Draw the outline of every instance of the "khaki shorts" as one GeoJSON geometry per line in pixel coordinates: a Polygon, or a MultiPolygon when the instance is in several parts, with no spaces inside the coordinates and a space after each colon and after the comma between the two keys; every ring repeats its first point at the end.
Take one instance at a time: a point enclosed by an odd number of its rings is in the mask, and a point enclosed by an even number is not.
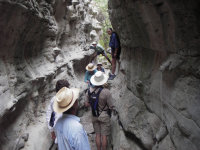
{"type": "Polygon", "coordinates": [[[104,111],[99,115],[101,116],[97,117],[93,117],[92,120],[93,126],[95,133],[103,135],[109,135],[111,130],[110,118],[108,114],[104,111]]]}

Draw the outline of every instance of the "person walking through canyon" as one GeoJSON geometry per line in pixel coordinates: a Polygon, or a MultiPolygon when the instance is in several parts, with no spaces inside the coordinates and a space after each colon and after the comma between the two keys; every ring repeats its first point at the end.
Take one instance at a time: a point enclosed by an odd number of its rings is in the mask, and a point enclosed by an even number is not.
{"type": "Polygon", "coordinates": [[[103,47],[99,44],[96,43],[98,42],[93,42],[92,44],[93,46],[89,48],[96,50],[95,51],[95,52],[92,56],[91,60],[89,61],[92,62],[98,55],[102,54],[111,64],[111,62],[106,53],[103,47]]]}
{"type": "Polygon", "coordinates": [[[120,58],[121,48],[120,41],[118,36],[116,32],[114,32],[112,28],[108,28],[110,29],[107,29],[108,36],[109,34],[110,36],[109,46],[111,47],[112,63],[112,67],[111,74],[109,76],[109,80],[113,80],[116,76],[115,73],[117,60],[118,62],[120,58]]]}
{"type": "Polygon", "coordinates": [[[58,140],[58,149],[61,150],[90,150],[90,146],[86,132],[80,122],[80,118],[76,116],[78,108],[79,89],[75,88],[68,88],[64,87],[58,91],[55,97],[56,97],[54,102],[53,104],[53,108],[56,113],[63,113],[62,117],[58,119],[58,120],[54,128],[55,130],[56,136],[58,140]]]}
{"type": "Polygon", "coordinates": [[[90,80],[91,76],[95,74],[97,72],[96,68],[97,68],[93,63],[89,63],[86,67],[85,78],[84,77],[84,82],[88,84],[88,89],[91,85],[91,84],[90,80]]]}
{"type": "Polygon", "coordinates": [[[97,64],[97,71],[101,71],[105,73],[105,71],[103,67],[101,62],[98,61],[97,64]]]}
{"type": "Polygon", "coordinates": [[[90,87],[87,94],[86,95],[86,99],[85,106],[87,107],[90,105],[92,109],[92,116],[93,114],[92,121],[93,125],[95,133],[96,133],[96,142],[97,150],[105,150],[107,149],[107,145],[108,137],[110,134],[111,128],[110,119],[110,115],[111,115],[109,110],[113,108],[112,100],[112,96],[109,90],[103,87],[103,85],[107,82],[108,78],[108,76],[104,73],[100,71],[97,71],[91,78],[90,80],[91,82],[95,87],[90,87]]]}
{"type": "MultiPolygon", "coordinates": [[[[62,115],[62,112],[61,114],[59,113],[55,113],[53,110],[53,103],[55,99],[55,95],[51,100],[49,104],[47,109],[46,114],[47,125],[49,129],[51,134],[51,138],[56,142],[54,143],[57,143],[57,139],[54,132],[53,128],[55,125],[57,121],[62,115]]],[[[68,81],[66,80],[58,80],[56,84],[56,92],[58,92],[61,88],[65,87],[69,88],[70,85],[68,81]]]]}

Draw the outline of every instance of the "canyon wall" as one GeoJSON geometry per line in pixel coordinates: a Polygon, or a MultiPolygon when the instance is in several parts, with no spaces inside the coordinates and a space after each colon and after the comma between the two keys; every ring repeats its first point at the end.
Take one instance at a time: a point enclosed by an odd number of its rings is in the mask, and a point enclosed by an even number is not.
{"type": "Polygon", "coordinates": [[[46,102],[48,103],[52,95],[55,94],[55,84],[58,79],[67,79],[72,86],[83,87],[83,74],[89,58],[93,51],[89,50],[89,46],[94,40],[98,40],[98,36],[101,32],[101,28],[96,18],[98,13],[91,4],[91,0],[0,0],[0,88],[0,129],[1,133],[0,138],[0,149],[4,150],[11,149],[17,150],[24,146],[28,150],[35,149],[40,150],[48,149],[51,145],[45,120],[46,102]],[[28,143],[25,143],[28,137],[29,137],[28,143]]]}
{"type": "Polygon", "coordinates": [[[165,150],[198,150],[200,146],[200,78],[200,22],[199,18],[200,14],[199,8],[200,2],[196,0],[192,1],[185,0],[181,1],[177,0],[146,0],[142,1],[136,0],[109,0],[109,14],[114,30],[118,33],[121,40],[122,52],[120,61],[121,65],[120,68],[121,72],[113,82],[112,94],[115,99],[116,112],[113,118],[113,144],[114,150],[122,149],[165,150]]]}

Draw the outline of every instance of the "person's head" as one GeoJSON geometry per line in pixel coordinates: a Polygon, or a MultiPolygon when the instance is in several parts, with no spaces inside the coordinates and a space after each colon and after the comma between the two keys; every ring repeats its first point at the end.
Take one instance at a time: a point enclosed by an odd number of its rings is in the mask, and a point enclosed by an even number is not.
{"type": "Polygon", "coordinates": [[[107,31],[108,34],[111,35],[113,31],[113,29],[112,28],[108,28],[107,31]]]}
{"type": "Polygon", "coordinates": [[[90,74],[94,74],[94,69],[95,71],[96,67],[93,63],[89,63],[86,67],[86,69],[89,73],[90,74]]]}
{"type": "Polygon", "coordinates": [[[95,48],[97,44],[97,42],[94,42],[92,44],[95,48]]]}
{"type": "Polygon", "coordinates": [[[56,84],[56,92],[58,92],[61,88],[65,87],[69,88],[70,85],[68,81],[66,80],[58,80],[56,84]]]}
{"type": "Polygon", "coordinates": [[[79,93],[79,89],[75,88],[72,88],[70,89],[66,87],[64,87],[60,89],[57,93],[55,97],[54,104],[53,103],[53,108],[56,113],[62,113],[73,114],[75,115],[78,109],[78,103],[79,93]]]}
{"type": "Polygon", "coordinates": [[[97,70],[101,70],[102,64],[103,63],[99,62],[97,64],[97,70]]]}
{"type": "Polygon", "coordinates": [[[107,81],[108,80],[108,76],[104,73],[100,71],[98,71],[91,77],[90,81],[92,84],[92,85],[96,86],[100,86],[104,85],[107,81]]]}

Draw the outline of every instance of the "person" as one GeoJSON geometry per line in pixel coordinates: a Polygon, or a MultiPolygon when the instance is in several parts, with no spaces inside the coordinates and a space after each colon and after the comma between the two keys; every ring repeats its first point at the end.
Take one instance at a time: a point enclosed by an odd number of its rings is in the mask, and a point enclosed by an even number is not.
{"type": "Polygon", "coordinates": [[[116,62],[119,61],[120,57],[121,49],[120,41],[118,36],[117,33],[112,30],[112,28],[109,28],[107,31],[107,32],[110,36],[109,46],[111,47],[112,63],[112,68],[111,73],[109,77],[109,80],[113,80],[116,76],[115,74],[116,66],[116,62]]]}
{"type": "Polygon", "coordinates": [[[89,48],[91,48],[95,50],[95,53],[94,53],[90,62],[92,62],[97,56],[98,55],[102,54],[107,60],[111,63],[110,59],[108,57],[105,52],[104,48],[99,44],[96,43],[98,42],[93,42],[92,44],[93,46],[89,48]]]}
{"type": "Polygon", "coordinates": [[[84,82],[88,84],[88,88],[91,84],[90,81],[91,76],[94,75],[97,70],[96,71],[96,67],[93,63],[89,63],[86,67],[85,78],[84,77],[84,82]]]}
{"type": "Polygon", "coordinates": [[[105,71],[103,67],[102,68],[102,64],[103,63],[99,62],[97,64],[97,71],[101,71],[105,73],[105,71]]]}
{"type": "Polygon", "coordinates": [[[58,140],[58,149],[61,150],[90,150],[90,146],[86,132],[80,122],[80,118],[76,116],[78,108],[79,89],[75,88],[70,88],[64,87],[58,91],[56,95],[56,99],[53,104],[53,108],[56,113],[63,113],[62,117],[58,119],[58,120],[54,128],[55,130],[56,136],[58,140]]]}
{"type": "Polygon", "coordinates": [[[100,71],[97,71],[91,78],[90,80],[91,82],[95,87],[91,87],[86,95],[86,100],[85,105],[87,108],[90,104],[92,108],[92,115],[93,113],[92,121],[95,133],[96,133],[96,139],[95,137],[97,148],[97,150],[106,150],[108,137],[110,134],[111,129],[110,118],[108,111],[109,110],[113,108],[112,100],[112,96],[110,92],[107,88],[103,88],[103,85],[107,82],[108,78],[108,76],[104,73],[100,71]],[[99,94],[98,99],[96,110],[95,111],[93,106],[94,106],[90,100],[90,96],[92,92],[93,93],[99,94]]]}
{"type": "MultiPolygon", "coordinates": [[[[62,115],[63,114],[55,113],[53,110],[53,103],[55,99],[55,95],[50,101],[50,102],[47,109],[46,114],[47,125],[49,129],[51,134],[51,138],[55,141],[56,144],[57,142],[57,141],[53,128],[55,125],[57,121],[62,115]]],[[[70,85],[68,81],[66,80],[58,80],[56,83],[56,92],[58,92],[61,88],[66,87],[68,88],[70,85]]]]}

